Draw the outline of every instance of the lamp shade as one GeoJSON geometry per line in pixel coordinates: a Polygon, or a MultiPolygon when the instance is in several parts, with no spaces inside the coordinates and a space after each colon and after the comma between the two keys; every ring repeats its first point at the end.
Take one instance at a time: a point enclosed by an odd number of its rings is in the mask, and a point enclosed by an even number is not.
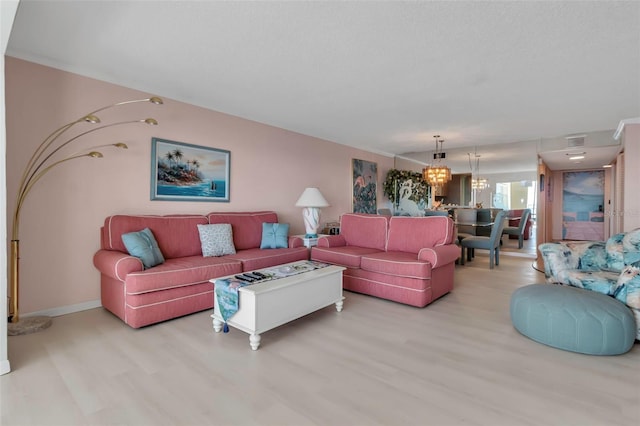
{"type": "Polygon", "coordinates": [[[295,204],[298,207],[326,207],[330,205],[321,193],[318,188],[310,187],[306,188],[295,204]]]}

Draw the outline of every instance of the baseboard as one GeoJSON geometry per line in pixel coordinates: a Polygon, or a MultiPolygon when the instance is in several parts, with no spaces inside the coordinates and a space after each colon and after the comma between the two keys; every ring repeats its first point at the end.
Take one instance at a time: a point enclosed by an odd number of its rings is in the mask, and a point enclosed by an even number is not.
{"type": "Polygon", "coordinates": [[[529,253],[511,252],[504,251],[500,250],[500,256],[504,256],[519,257],[523,258],[536,259],[536,255],[534,254],[529,253]]]}
{"type": "MultiPolygon", "coordinates": [[[[536,259],[536,255],[531,253],[525,253],[510,251],[506,251],[500,250],[500,254],[499,252],[500,257],[516,257],[532,259],[536,259]]],[[[477,257],[478,255],[483,256],[489,257],[489,252],[486,250],[477,250],[475,253],[477,257]]]]}
{"type": "Polygon", "coordinates": [[[54,317],[87,310],[96,308],[102,306],[100,300],[95,300],[91,301],[85,302],[79,304],[69,305],[30,313],[21,315],[21,317],[42,316],[47,316],[54,317]]]}
{"type": "Polygon", "coordinates": [[[10,372],[11,371],[9,361],[7,360],[4,360],[0,361],[0,375],[3,375],[10,372]]]}

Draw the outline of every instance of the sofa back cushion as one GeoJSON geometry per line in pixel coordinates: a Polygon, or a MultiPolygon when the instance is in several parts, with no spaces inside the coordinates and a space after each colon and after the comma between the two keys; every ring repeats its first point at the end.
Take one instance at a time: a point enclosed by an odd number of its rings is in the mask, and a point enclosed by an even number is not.
{"type": "Polygon", "coordinates": [[[607,268],[613,271],[621,272],[624,268],[623,251],[622,241],[624,237],[625,233],[620,233],[612,236],[607,240],[606,245],[606,258],[607,268]]]}
{"type": "Polygon", "coordinates": [[[207,215],[210,224],[226,223],[231,224],[235,249],[240,250],[255,248],[260,248],[262,239],[263,223],[278,223],[277,213],[270,211],[260,211],[258,212],[212,212],[207,215]]]}
{"type": "Polygon", "coordinates": [[[606,243],[606,256],[607,268],[613,271],[621,272],[627,266],[640,266],[640,228],[627,232],[614,235],[609,238],[606,243]]]}
{"type": "Polygon", "coordinates": [[[387,251],[398,251],[412,253],[417,253],[423,248],[431,248],[448,244],[452,244],[454,236],[454,223],[450,218],[441,216],[419,217],[407,217],[395,216],[390,219],[387,247],[387,251]]]}
{"type": "Polygon", "coordinates": [[[625,266],[631,266],[640,267],[640,228],[638,228],[633,230],[626,233],[622,241],[623,249],[623,258],[625,266]]]}
{"type": "Polygon", "coordinates": [[[127,249],[122,240],[122,234],[139,231],[148,228],[152,231],[160,249],[165,258],[173,258],[201,255],[201,246],[197,224],[207,224],[207,217],[199,215],[172,215],[164,216],[142,215],[114,215],[106,218],[103,228],[102,243],[104,249],[121,251],[126,253],[127,249]]]}
{"type": "Polygon", "coordinates": [[[352,213],[342,215],[341,220],[340,233],[344,238],[347,246],[355,246],[375,249],[384,251],[386,246],[386,242],[389,218],[384,216],[369,214],[361,214],[352,213]]]}

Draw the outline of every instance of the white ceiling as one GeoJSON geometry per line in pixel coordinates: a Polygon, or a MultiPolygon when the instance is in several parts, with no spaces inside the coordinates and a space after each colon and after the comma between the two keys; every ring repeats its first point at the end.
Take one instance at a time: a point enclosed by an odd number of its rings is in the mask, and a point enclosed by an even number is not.
{"type": "MultiPolygon", "coordinates": [[[[566,135],[606,131],[611,137],[621,119],[640,117],[640,2],[556,1],[545,2],[389,1],[267,1],[261,2],[187,1],[21,1],[6,52],[12,56],[366,150],[426,161],[435,149],[434,133],[443,136],[447,160],[455,172],[469,172],[467,152],[480,152],[485,172],[492,172],[494,158],[499,171],[536,170],[536,153],[563,158],[566,135]],[[501,144],[521,142],[510,148],[501,144]]],[[[610,136],[610,150],[593,149],[595,168],[612,159],[620,148],[610,136]]],[[[583,162],[578,168],[592,167],[583,162]]]]}

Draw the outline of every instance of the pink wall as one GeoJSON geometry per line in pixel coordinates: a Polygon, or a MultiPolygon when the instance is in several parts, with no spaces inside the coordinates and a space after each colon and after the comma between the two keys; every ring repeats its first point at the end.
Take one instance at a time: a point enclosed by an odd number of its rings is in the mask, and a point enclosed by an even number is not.
{"type": "Polygon", "coordinates": [[[638,188],[637,183],[640,182],[640,167],[638,167],[640,156],[640,124],[625,124],[623,136],[625,149],[624,182],[624,209],[623,226],[625,232],[640,228],[640,197],[638,197],[638,188]]]}
{"type": "MultiPolygon", "coordinates": [[[[21,266],[20,313],[24,314],[89,303],[99,299],[99,275],[92,265],[92,257],[99,245],[99,229],[107,215],[119,213],[155,214],[188,213],[205,213],[213,211],[272,210],[278,211],[280,220],[291,224],[293,233],[304,233],[301,210],[293,205],[306,186],[318,186],[332,206],[322,210],[322,222],[337,220],[341,214],[351,211],[351,160],[356,158],[378,163],[378,205],[386,204],[381,184],[387,171],[393,167],[393,158],[379,155],[164,98],[164,106],[141,103],[119,107],[98,114],[104,124],[133,119],[156,118],[161,125],[154,127],[138,124],[118,126],[91,134],[68,146],[67,155],[89,147],[122,141],[128,144],[128,151],[102,148],[103,159],[84,158],[70,161],[55,168],[33,188],[22,209],[20,233],[21,266]],[[150,150],[152,136],[231,151],[230,203],[150,201],[150,150]]],[[[16,193],[21,173],[34,150],[53,130],[102,106],[126,100],[139,99],[163,93],[145,93],[12,58],[6,56],[7,166],[7,225],[10,233],[16,193]]],[[[90,129],[92,125],[83,124],[77,128],[90,129]]]]}

